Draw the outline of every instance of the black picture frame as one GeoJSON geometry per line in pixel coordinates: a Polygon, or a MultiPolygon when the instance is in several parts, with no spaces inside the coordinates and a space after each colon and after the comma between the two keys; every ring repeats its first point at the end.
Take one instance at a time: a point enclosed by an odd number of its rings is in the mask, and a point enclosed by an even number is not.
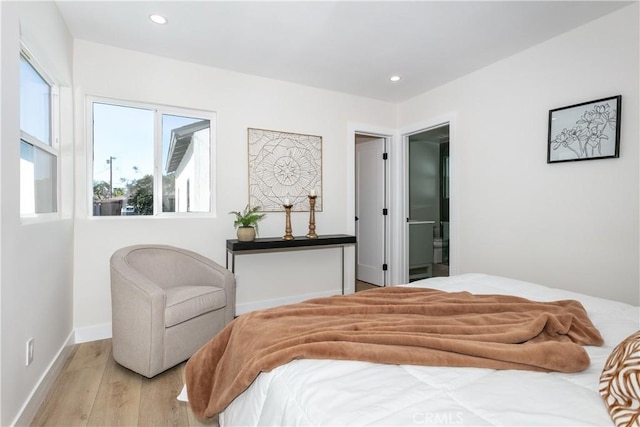
{"type": "Polygon", "coordinates": [[[621,95],[595,100],[555,109],[549,111],[547,154],[547,163],[553,163],[610,158],[618,158],[620,149],[621,95]]]}

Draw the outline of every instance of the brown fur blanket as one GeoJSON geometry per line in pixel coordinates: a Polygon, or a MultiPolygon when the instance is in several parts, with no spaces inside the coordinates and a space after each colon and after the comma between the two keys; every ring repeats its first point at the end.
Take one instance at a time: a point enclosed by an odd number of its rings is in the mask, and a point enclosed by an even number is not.
{"type": "Polygon", "coordinates": [[[190,405],[197,416],[207,418],[221,412],[233,399],[247,388],[262,371],[268,371],[298,358],[356,360],[381,363],[441,366],[459,366],[546,371],[575,372],[586,369],[591,361],[582,345],[601,345],[604,341],[579,302],[570,300],[543,303],[512,296],[494,295],[475,295],[465,292],[449,293],[431,289],[403,287],[389,287],[360,292],[352,295],[321,298],[241,315],[191,357],[186,366],[185,377],[190,405]]]}

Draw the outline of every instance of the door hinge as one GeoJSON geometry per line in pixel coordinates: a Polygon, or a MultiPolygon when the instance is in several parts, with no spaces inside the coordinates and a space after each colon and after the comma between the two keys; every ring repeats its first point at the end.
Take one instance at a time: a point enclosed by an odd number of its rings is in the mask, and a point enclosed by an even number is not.
{"type": "Polygon", "coordinates": [[[385,262],[382,266],[382,270],[385,271],[389,270],[388,269],[388,266],[385,262]]]}
{"type": "Polygon", "coordinates": [[[383,160],[387,160],[388,158],[388,153],[384,152],[383,154],[382,152],[382,156],[383,160]]]}
{"type": "Polygon", "coordinates": [[[385,216],[388,215],[388,210],[387,208],[383,208],[382,214],[385,216]]]}

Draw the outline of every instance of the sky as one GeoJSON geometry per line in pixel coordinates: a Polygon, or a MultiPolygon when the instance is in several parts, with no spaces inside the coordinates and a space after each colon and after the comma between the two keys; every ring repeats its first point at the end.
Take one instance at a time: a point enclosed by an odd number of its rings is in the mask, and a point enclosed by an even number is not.
{"type": "Polygon", "coordinates": [[[20,68],[20,127],[22,131],[26,132],[41,142],[48,145],[51,144],[50,135],[50,107],[47,100],[50,99],[50,88],[45,81],[24,58],[21,57],[20,68]]]}
{"type": "MultiPolygon", "coordinates": [[[[93,132],[93,153],[94,157],[93,168],[93,180],[109,182],[110,178],[110,167],[112,168],[114,188],[125,188],[123,180],[128,181],[141,178],[148,174],[153,174],[154,146],[154,124],[155,110],[105,104],[95,102],[93,110],[94,127],[93,132]],[[113,157],[111,166],[107,161],[113,157]]],[[[172,130],[178,127],[195,122],[202,119],[162,114],[163,130],[163,160],[162,167],[164,168],[172,130]]]]}

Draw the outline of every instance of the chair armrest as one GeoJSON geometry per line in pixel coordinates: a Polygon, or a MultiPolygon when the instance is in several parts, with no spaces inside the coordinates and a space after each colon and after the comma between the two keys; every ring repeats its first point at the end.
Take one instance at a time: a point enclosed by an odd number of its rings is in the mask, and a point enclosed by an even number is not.
{"type": "Polygon", "coordinates": [[[148,357],[142,357],[149,354],[162,354],[164,345],[166,293],[163,289],[126,263],[123,255],[116,252],[111,259],[111,288],[113,349],[114,359],[125,366],[137,372],[152,372],[158,368],[150,365],[153,361],[148,357]],[[130,354],[139,354],[142,356],[132,361],[130,354]]]}

